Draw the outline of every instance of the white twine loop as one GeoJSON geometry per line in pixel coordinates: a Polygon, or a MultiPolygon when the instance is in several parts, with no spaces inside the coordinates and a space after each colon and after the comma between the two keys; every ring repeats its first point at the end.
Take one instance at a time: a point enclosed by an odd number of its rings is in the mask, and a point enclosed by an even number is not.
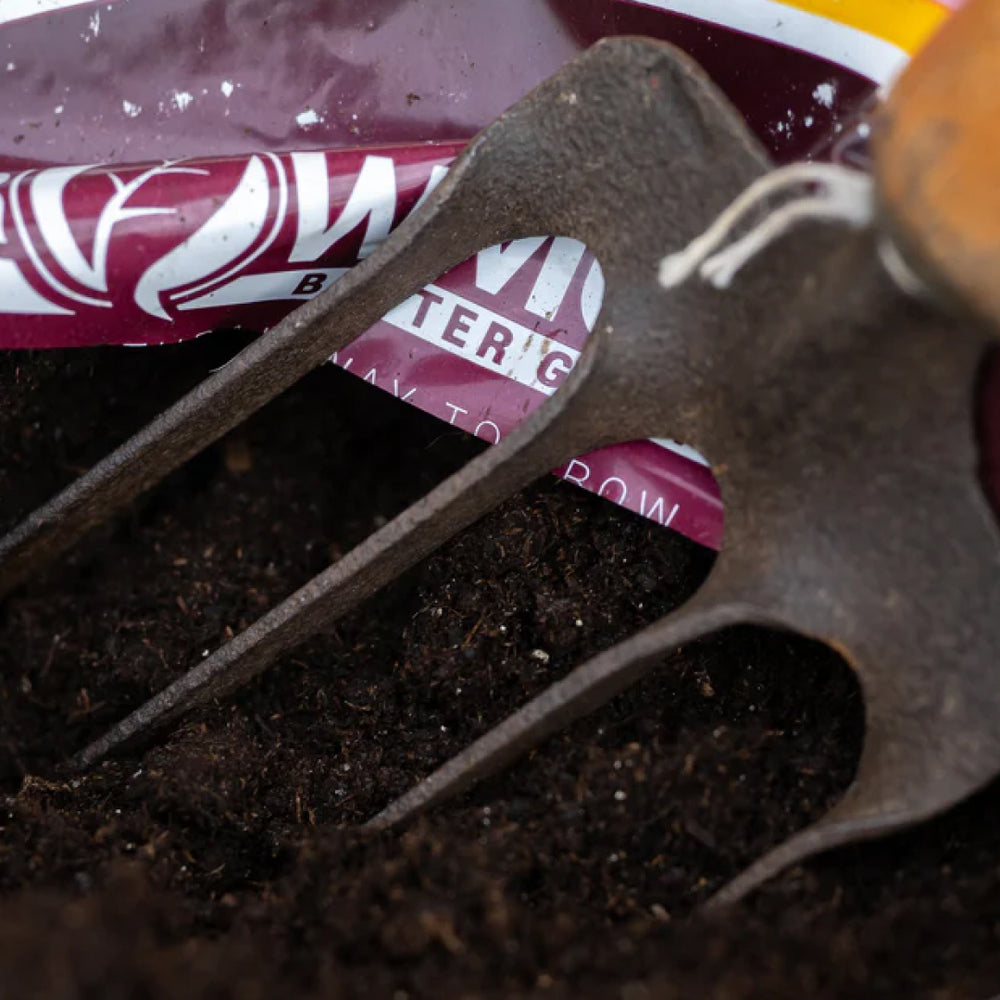
{"type": "Polygon", "coordinates": [[[887,272],[900,290],[914,298],[925,299],[932,299],[931,290],[919,276],[913,271],[896,245],[887,237],[883,237],[878,244],[878,250],[879,258],[887,272]]]}
{"type": "Polygon", "coordinates": [[[676,287],[697,272],[701,278],[718,288],[726,288],[741,268],[773,242],[804,220],[838,221],[859,229],[871,225],[874,217],[873,181],[869,175],[837,165],[821,163],[796,163],[772,171],[751,184],[721,213],[712,225],[685,248],[665,257],[660,263],[659,282],[664,289],[676,287]],[[758,210],[774,196],[787,196],[805,185],[814,187],[809,193],[787,200],[775,207],[740,238],[724,246],[726,241],[751,212],[758,210]]]}

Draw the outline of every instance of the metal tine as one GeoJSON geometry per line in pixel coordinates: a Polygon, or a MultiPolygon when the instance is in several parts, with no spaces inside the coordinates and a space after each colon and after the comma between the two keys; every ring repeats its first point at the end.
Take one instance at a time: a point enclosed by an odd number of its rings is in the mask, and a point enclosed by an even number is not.
{"type": "MultiPolygon", "coordinates": [[[[567,383],[512,435],[466,467],[77,755],[70,766],[84,769],[117,746],[174,719],[193,706],[240,685],[285,652],[344,613],[524,485],[577,454],[616,441],[662,433],[676,404],[691,395],[686,340],[648,334],[661,321],[657,266],[664,247],[687,241],[702,224],[705,211],[719,210],[766,168],[766,159],[739,117],[694,65],[670,46],[644,39],[615,39],[598,44],[487,129],[463,163],[484,200],[480,211],[448,212],[448,229],[465,252],[473,236],[494,238],[503,224],[509,234],[560,233],[587,243],[603,266],[608,291],[596,327],[567,383]],[[483,225],[495,210],[519,220],[483,225]],[[505,180],[511,172],[523,178],[520,187],[505,180]]],[[[389,242],[427,260],[408,264],[408,275],[441,270],[441,250],[413,228],[389,242]]],[[[686,319],[678,302],[677,324],[696,338],[719,319],[704,312],[701,291],[691,296],[686,319]]],[[[364,306],[366,319],[398,298],[394,275],[383,273],[377,309],[364,306]]],[[[425,221],[444,211],[457,186],[431,196],[425,221]]],[[[738,296],[720,300],[724,311],[744,308],[738,296]]]]}
{"type": "MultiPolygon", "coordinates": [[[[580,56],[477,136],[422,207],[405,220],[381,247],[329,289],[294,312],[103,460],[0,539],[0,597],[7,593],[77,541],[86,532],[195,455],[365,331],[394,306],[483,247],[516,238],[574,229],[590,237],[596,225],[615,222],[610,206],[597,224],[573,226],[575,201],[602,195],[603,169],[623,170],[644,137],[638,126],[652,124],[650,116],[627,116],[616,128],[608,125],[614,111],[631,100],[648,99],[659,66],[666,82],[676,77],[674,99],[699,87],[701,76],[692,64],[662,44],[644,40],[609,39],[580,56]]],[[[654,143],[660,167],[683,161],[682,152],[666,143],[654,143]]],[[[715,95],[705,95],[700,103],[710,105],[715,95]]]]}
{"type": "Polygon", "coordinates": [[[462,181],[469,173],[467,160],[463,171],[461,164],[441,183],[443,197],[405,221],[387,243],[314,300],[305,303],[216,372],[0,539],[0,597],[4,596],[78,541],[83,535],[215,441],[366,330],[395,304],[479,248],[480,236],[455,225],[455,218],[478,207],[470,186],[462,181]],[[391,285],[384,280],[387,272],[395,276],[391,285]],[[423,252],[411,253],[412,247],[425,248],[423,252]]]}
{"type": "Polygon", "coordinates": [[[737,903],[773,877],[811,857],[842,846],[887,836],[939,815],[986,785],[1000,772],[1000,760],[995,737],[996,717],[979,720],[972,730],[966,728],[971,720],[964,712],[957,720],[939,716],[921,719],[905,703],[888,704],[876,714],[869,706],[866,742],[856,778],[840,801],[826,814],[755,861],[714,894],[702,906],[706,912],[718,911],[737,903]],[[959,759],[955,749],[960,746],[968,754],[959,759]]]}
{"type": "MultiPolygon", "coordinates": [[[[995,611],[1000,601],[1000,540],[991,515],[971,490],[942,513],[958,533],[954,548],[973,542],[984,554],[974,575],[947,581],[957,592],[955,600],[934,600],[925,584],[939,538],[928,538],[920,519],[912,519],[907,559],[916,575],[917,587],[900,593],[908,578],[897,565],[894,582],[901,590],[886,586],[887,578],[877,581],[871,593],[834,594],[834,605],[818,615],[810,608],[787,609],[785,620],[831,635],[833,611],[842,622],[830,641],[848,659],[861,680],[866,702],[866,736],[857,774],[844,796],[828,813],[751,864],[705,903],[706,911],[719,910],[736,903],[775,875],[806,859],[837,847],[882,837],[938,815],[985,786],[1000,774],[1000,696],[997,691],[1000,633],[995,611]],[[880,591],[884,595],[881,608],[876,598],[880,591]],[[865,599],[867,615],[860,611],[865,599]]],[[[907,491],[905,501],[918,505],[938,499],[938,490],[907,491]]],[[[905,502],[902,490],[892,500],[905,502]]]]}
{"type": "MultiPolygon", "coordinates": [[[[873,234],[850,238],[839,232],[842,247],[822,246],[815,233],[788,239],[793,259],[814,262],[801,296],[773,314],[769,337],[752,345],[763,357],[739,356],[711,388],[734,406],[706,407],[696,440],[727,459],[717,470],[726,506],[726,542],[708,580],[688,604],[572,672],[381,811],[367,826],[381,830],[455,794],[515,759],[563,726],[602,705],[683,643],[738,621],[785,628],[825,641],[848,660],[860,678],[868,713],[866,741],[855,782],[828,815],[766,854],[708,901],[709,910],[729,906],[786,867],[833,847],[890,833],[944,811],[1000,774],[1000,572],[1000,531],[976,479],[977,454],[970,416],[978,373],[992,332],[905,297],[876,264],[873,234]],[[932,518],[947,526],[945,538],[927,522],[932,518]]],[[[783,264],[772,251],[762,265],[772,272],[783,264]]]]}

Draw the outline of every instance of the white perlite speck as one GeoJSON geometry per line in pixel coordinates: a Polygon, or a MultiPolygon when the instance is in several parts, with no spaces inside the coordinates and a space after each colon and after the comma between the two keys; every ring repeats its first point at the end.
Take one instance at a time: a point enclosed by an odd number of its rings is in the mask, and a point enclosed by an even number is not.
{"type": "Polygon", "coordinates": [[[817,103],[827,108],[832,108],[834,99],[836,94],[836,88],[834,82],[825,82],[818,85],[812,93],[812,96],[817,103]]]}
{"type": "Polygon", "coordinates": [[[296,116],[296,121],[300,127],[306,127],[319,124],[322,120],[318,112],[311,108],[308,108],[296,116]]]}

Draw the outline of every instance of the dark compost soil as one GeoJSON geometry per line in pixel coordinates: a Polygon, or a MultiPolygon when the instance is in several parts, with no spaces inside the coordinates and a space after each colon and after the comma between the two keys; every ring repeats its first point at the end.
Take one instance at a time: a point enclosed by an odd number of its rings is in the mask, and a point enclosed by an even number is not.
{"type": "MultiPolygon", "coordinates": [[[[706,575],[711,553],[554,479],[526,491],[232,699],[201,712],[151,746],[70,782],[59,777],[56,765],[111,721],[225,640],[473,454],[479,444],[331,367],[318,371],[3,604],[0,644],[0,997],[552,997],[693,998],[988,997],[1000,990],[1000,791],[995,786],[940,821],[889,841],[836,852],[790,872],[723,919],[701,921],[691,911],[741,866],[825,810],[849,783],[862,741],[863,706],[851,671],[824,647],[784,635],[740,628],[682,650],[642,684],[462,799],[395,833],[365,837],[351,828],[553,679],[677,605],[706,575]]],[[[8,525],[106,451],[240,346],[233,334],[176,348],[9,354],[0,358],[0,512],[8,525]]]]}

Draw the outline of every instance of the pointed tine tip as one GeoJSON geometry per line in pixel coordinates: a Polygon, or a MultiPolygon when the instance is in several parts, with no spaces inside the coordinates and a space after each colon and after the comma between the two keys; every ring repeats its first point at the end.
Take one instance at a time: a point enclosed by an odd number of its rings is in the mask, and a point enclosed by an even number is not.
{"type": "Polygon", "coordinates": [[[473,784],[500,771],[559,730],[599,708],[657,666],[663,656],[686,643],[731,624],[745,615],[744,608],[707,596],[704,585],[700,595],[640,633],[595,656],[523,706],[385,808],[361,827],[366,830],[382,831],[470,788],[473,784]]]}
{"type": "MultiPolygon", "coordinates": [[[[363,825],[362,829],[374,832],[383,831],[406,821],[431,807],[462,793],[478,781],[495,773],[542,741],[552,730],[541,720],[536,720],[532,711],[536,702],[530,702],[527,706],[516,712],[449,760],[425,779],[396,799],[363,825]]],[[[551,687],[540,698],[551,693],[551,687]]]]}
{"type": "Polygon", "coordinates": [[[408,802],[409,796],[403,795],[395,800],[373,817],[361,825],[360,830],[371,833],[382,833],[411,818],[421,811],[424,803],[412,804],[408,802]]]}
{"type": "Polygon", "coordinates": [[[855,779],[839,802],[827,814],[758,859],[702,905],[705,913],[721,911],[736,903],[785,870],[829,850],[889,836],[939,815],[992,781],[1000,769],[1000,755],[993,739],[980,739],[974,719],[942,715],[932,727],[925,713],[911,713],[888,702],[868,703],[868,733],[855,779]],[[973,749],[950,758],[947,754],[969,734],[977,734],[965,744],[973,749]]]}
{"type": "Polygon", "coordinates": [[[702,904],[701,911],[706,914],[721,913],[744,899],[771,879],[792,867],[828,850],[886,835],[910,825],[922,817],[914,816],[910,810],[884,812],[866,815],[856,814],[849,803],[852,797],[849,792],[841,804],[820,820],[796,834],[754,862],[702,904]]]}
{"type": "Polygon", "coordinates": [[[69,759],[65,765],[68,770],[74,773],[80,773],[88,771],[100,761],[125,745],[132,743],[153,732],[167,721],[165,708],[157,711],[158,695],[115,724],[83,749],[69,759]]]}
{"type": "Polygon", "coordinates": [[[111,748],[111,744],[108,740],[108,732],[103,736],[69,758],[62,767],[71,774],[83,774],[90,770],[107,755],[111,748]]]}
{"type": "Polygon", "coordinates": [[[532,702],[506,719],[493,729],[461,751],[408,791],[394,800],[362,826],[363,830],[375,832],[383,831],[409,820],[424,811],[464,792],[478,781],[495,773],[538,744],[549,733],[540,731],[530,721],[532,702]]]}
{"type": "Polygon", "coordinates": [[[890,834],[938,811],[937,797],[928,791],[932,783],[918,776],[921,771],[910,771],[894,766],[894,759],[884,742],[872,738],[870,718],[868,736],[854,780],[843,796],[827,813],[810,825],[792,835],[755,861],[703,903],[700,910],[707,914],[721,912],[740,902],[770,880],[793,866],[832,849],[890,834]],[[887,797],[886,788],[892,789],[891,798],[887,797]]]}
{"type": "Polygon", "coordinates": [[[833,849],[884,837],[903,830],[939,814],[975,789],[982,782],[962,788],[958,782],[934,780],[931,767],[912,770],[887,764],[887,755],[867,749],[873,744],[868,744],[855,780],[843,797],[824,817],[792,836],[757,860],[701,905],[704,913],[720,912],[741,901],[771,879],[793,866],[833,849]],[[892,788],[891,799],[884,794],[885,787],[892,788]],[[877,777],[887,778],[886,783],[878,782],[877,777]]]}
{"type": "Polygon", "coordinates": [[[238,644],[235,640],[220,649],[135,709],[70,759],[66,766],[73,772],[87,771],[104,758],[123,747],[142,741],[219,692],[234,666],[240,662],[235,654],[254,650],[255,643],[238,644]]]}

